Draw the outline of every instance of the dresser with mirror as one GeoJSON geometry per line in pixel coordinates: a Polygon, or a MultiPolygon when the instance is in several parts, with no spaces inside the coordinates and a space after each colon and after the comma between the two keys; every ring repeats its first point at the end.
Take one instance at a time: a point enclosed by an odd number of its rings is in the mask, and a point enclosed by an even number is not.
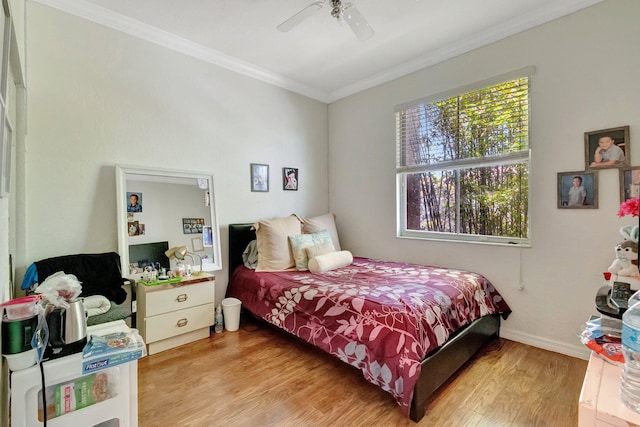
{"type": "Polygon", "coordinates": [[[213,175],[211,173],[132,166],[116,165],[116,174],[118,242],[123,274],[136,284],[136,324],[151,354],[196,340],[208,337],[215,318],[215,271],[222,269],[219,232],[216,210],[213,175]]]}

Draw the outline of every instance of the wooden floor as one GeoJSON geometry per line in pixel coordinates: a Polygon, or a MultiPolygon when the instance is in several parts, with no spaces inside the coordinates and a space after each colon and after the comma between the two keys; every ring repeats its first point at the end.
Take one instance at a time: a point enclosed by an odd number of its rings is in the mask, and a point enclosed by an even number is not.
{"type": "Polygon", "coordinates": [[[427,414],[417,425],[405,417],[390,394],[367,382],[359,371],[324,353],[261,324],[243,318],[240,330],[235,332],[212,333],[211,337],[139,360],[139,423],[140,427],[163,426],[403,426],[562,426],[576,426],[579,393],[587,365],[585,361],[502,339],[492,342],[436,393],[427,409],[427,414]]]}

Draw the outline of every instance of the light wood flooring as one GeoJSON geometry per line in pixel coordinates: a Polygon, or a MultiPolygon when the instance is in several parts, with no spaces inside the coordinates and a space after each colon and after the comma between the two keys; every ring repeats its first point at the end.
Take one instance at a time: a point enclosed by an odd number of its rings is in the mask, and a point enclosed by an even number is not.
{"type": "Polygon", "coordinates": [[[469,362],[435,394],[427,409],[427,415],[417,424],[405,417],[390,394],[367,382],[359,371],[324,353],[255,321],[243,317],[240,330],[235,332],[212,333],[209,338],[143,358],[139,362],[139,423],[141,427],[164,426],[388,426],[527,426],[577,426],[578,398],[587,365],[585,361],[502,339],[493,341],[469,362]]]}

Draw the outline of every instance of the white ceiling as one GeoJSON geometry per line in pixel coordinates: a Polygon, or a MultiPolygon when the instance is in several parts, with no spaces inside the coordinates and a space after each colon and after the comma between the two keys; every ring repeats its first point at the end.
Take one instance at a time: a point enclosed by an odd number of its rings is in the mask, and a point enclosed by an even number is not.
{"type": "Polygon", "coordinates": [[[364,42],[359,41],[348,27],[330,16],[330,6],[326,6],[291,31],[284,33],[277,30],[276,26],[315,0],[35,0],[42,3],[99,23],[325,102],[330,102],[390,80],[595,4],[601,0],[351,0],[375,31],[374,37],[364,42]]]}

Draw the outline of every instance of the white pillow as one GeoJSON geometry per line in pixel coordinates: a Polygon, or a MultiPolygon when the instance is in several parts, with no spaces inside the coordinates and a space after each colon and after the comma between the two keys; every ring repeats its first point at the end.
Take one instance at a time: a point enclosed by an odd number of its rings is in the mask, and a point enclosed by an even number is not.
{"type": "Polygon", "coordinates": [[[309,270],[313,273],[321,273],[325,272],[350,265],[353,261],[353,255],[348,251],[338,251],[316,256],[316,257],[310,259],[308,264],[309,270]]]}
{"type": "Polygon", "coordinates": [[[254,226],[256,232],[258,255],[258,262],[255,272],[268,271],[282,271],[292,269],[295,265],[289,244],[288,237],[301,234],[301,228],[299,220],[295,215],[289,217],[279,218],[257,221],[254,226]]]}
{"type": "Polygon", "coordinates": [[[302,224],[302,232],[306,234],[310,234],[319,232],[323,230],[328,230],[334,247],[336,251],[340,251],[341,247],[339,241],[335,220],[335,215],[332,213],[329,213],[310,218],[298,217],[302,224]]]}
{"type": "Polygon", "coordinates": [[[317,256],[336,251],[331,241],[328,242],[316,244],[312,246],[306,247],[304,250],[306,253],[308,260],[317,256]]]}

